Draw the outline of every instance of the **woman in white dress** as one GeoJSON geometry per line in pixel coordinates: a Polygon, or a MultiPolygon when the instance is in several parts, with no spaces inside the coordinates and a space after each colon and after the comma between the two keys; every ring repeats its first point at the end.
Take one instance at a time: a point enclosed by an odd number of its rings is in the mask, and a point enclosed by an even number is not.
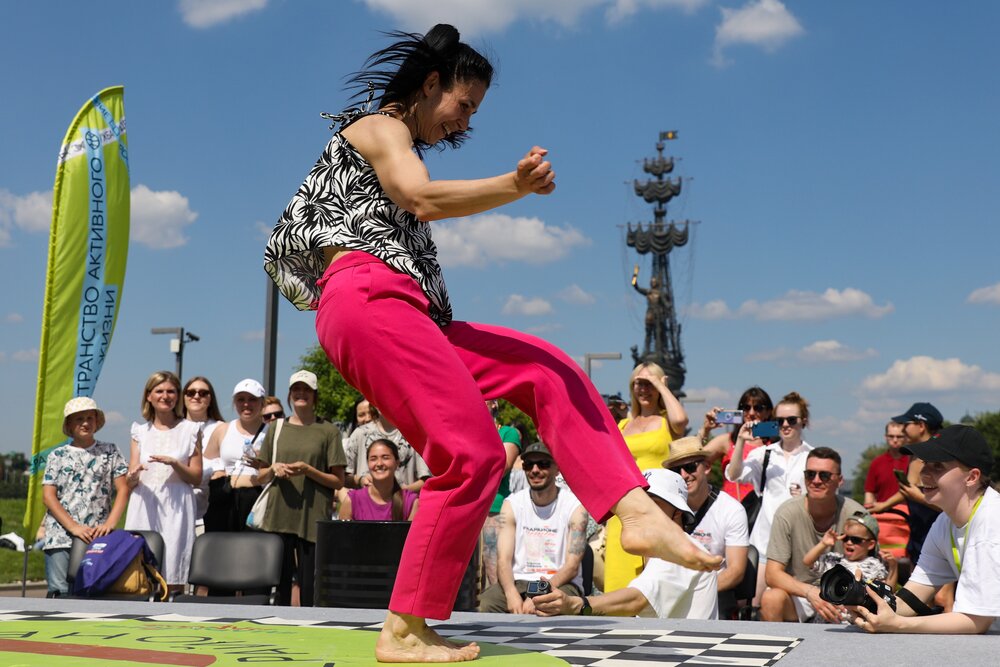
{"type": "Polygon", "coordinates": [[[151,374],[146,384],[142,401],[142,415],[148,421],[133,423],[128,481],[132,490],[124,527],[129,530],[153,530],[163,537],[165,545],[164,561],[159,568],[172,590],[181,589],[186,584],[195,532],[195,506],[194,487],[200,484],[202,473],[202,457],[199,439],[200,424],[181,418],[180,381],[173,373],[161,371],[151,374]]]}

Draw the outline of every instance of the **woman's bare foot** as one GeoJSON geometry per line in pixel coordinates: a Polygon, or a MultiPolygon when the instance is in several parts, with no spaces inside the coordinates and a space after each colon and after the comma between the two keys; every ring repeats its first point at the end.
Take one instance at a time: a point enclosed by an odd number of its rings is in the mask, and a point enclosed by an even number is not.
{"type": "Polygon", "coordinates": [[[711,571],[719,569],[723,561],[722,557],[713,555],[701,549],[690,540],[679,526],[668,518],[657,506],[643,489],[634,488],[625,495],[612,509],[622,522],[621,544],[625,551],[637,555],[660,558],[698,571],[711,571]]]}
{"type": "Polygon", "coordinates": [[[480,649],[476,643],[460,645],[445,639],[427,625],[425,619],[415,616],[397,613],[390,611],[383,626],[376,644],[375,654],[378,661],[392,663],[435,662],[456,662],[473,660],[478,657],[480,649]]]}

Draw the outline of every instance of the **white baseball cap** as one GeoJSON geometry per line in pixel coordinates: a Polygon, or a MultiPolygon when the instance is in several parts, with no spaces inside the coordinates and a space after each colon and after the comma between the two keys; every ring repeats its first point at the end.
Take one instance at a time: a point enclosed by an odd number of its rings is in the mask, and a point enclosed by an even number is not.
{"type": "Polygon", "coordinates": [[[262,398],[267,394],[263,386],[256,380],[247,378],[247,379],[242,380],[234,387],[233,396],[242,392],[248,393],[255,397],[262,398]]]}
{"type": "Polygon", "coordinates": [[[687,500],[688,496],[687,485],[681,476],[669,470],[663,469],[650,469],[643,473],[649,485],[647,492],[664,500],[676,508],[693,515],[694,513],[688,505],[687,500]]]}
{"type": "Polygon", "coordinates": [[[299,382],[303,383],[315,391],[318,390],[318,380],[316,375],[310,371],[306,370],[299,370],[291,375],[289,382],[289,387],[299,382]]]}

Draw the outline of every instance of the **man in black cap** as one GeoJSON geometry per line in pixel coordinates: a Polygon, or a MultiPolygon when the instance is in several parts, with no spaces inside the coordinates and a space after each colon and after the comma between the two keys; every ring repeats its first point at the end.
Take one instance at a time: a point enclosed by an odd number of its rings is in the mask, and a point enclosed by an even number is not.
{"type": "Polygon", "coordinates": [[[940,507],[942,512],[928,534],[919,560],[905,587],[898,594],[896,613],[875,594],[869,593],[877,602],[877,614],[859,606],[851,608],[855,615],[854,623],[868,632],[959,634],[985,633],[1000,614],[1000,570],[996,565],[1000,560],[1000,494],[989,485],[994,462],[993,450],[978,431],[969,426],[955,425],[942,430],[935,439],[906,446],[906,452],[925,462],[918,483],[928,501],[940,507]],[[931,615],[926,607],[940,587],[957,581],[957,588],[953,612],[931,615]]]}
{"type": "MultiPolygon", "coordinates": [[[[907,502],[909,515],[907,520],[910,527],[910,535],[906,550],[907,557],[914,563],[918,561],[924,539],[940,512],[939,508],[928,502],[919,488],[920,474],[924,462],[914,457],[910,462],[907,474],[908,484],[900,484],[899,492],[872,510],[876,512],[892,507],[901,502],[907,502]]],[[[927,442],[939,432],[943,425],[943,416],[931,403],[919,402],[914,404],[903,414],[892,418],[891,421],[903,425],[903,434],[908,445],[927,442]]]]}

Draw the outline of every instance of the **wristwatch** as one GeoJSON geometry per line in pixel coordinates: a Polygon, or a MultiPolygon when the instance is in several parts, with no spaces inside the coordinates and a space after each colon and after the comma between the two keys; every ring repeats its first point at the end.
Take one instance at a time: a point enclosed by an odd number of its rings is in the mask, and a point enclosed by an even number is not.
{"type": "Polygon", "coordinates": [[[585,616],[590,616],[593,614],[593,610],[589,601],[588,597],[582,595],[582,606],[578,614],[585,616]]]}

